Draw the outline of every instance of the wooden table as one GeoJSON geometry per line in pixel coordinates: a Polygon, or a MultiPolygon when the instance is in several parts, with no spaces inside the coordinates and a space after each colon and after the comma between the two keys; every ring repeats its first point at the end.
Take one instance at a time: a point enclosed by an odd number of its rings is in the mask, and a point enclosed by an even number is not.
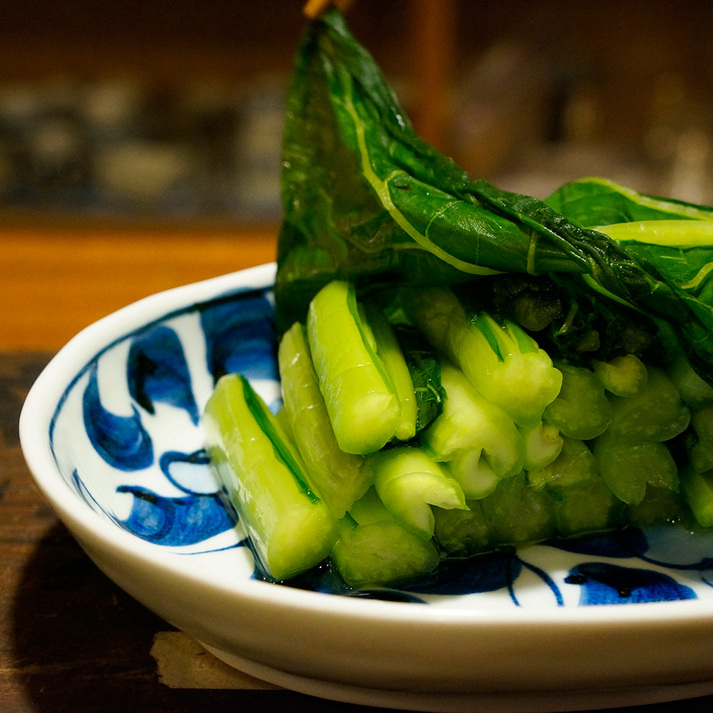
{"type": "MultiPolygon", "coordinates": [[[[86,713],[90,711],[125,713],[231,711],[238,713],[301,713],[348,713],[373,709],[321,700],[275,688],[230,669],[123,592],[97,569],[54,515],[31,478],[20,451],[17,426],[21,405],[33,380],[51,356],[46,352],[0,352],[0,710],[4,713],[86,713]]],[[[630,709],[636,713],[711,713],[712,696],[679,703],[669,703],[630,709]]]]}
{"type": "Polygon", "coordinates": [[[127,221],[82,221],[59,217],[20,216],[13,218],[0,213],[0,349],[41,350],[56,351],[81,329],[113,311],[153,293],[275,260],[278,225],[245,225],[212,223],[190,224],[173,223],[149,224],[127,221]]]}

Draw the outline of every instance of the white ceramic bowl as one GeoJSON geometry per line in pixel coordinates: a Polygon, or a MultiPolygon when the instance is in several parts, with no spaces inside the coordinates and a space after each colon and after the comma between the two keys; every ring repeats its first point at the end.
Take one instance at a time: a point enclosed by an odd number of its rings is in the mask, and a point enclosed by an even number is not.
{"type": "MultiPolygon", "coordinates": [[[[666,700],[713,693],[713,537],[686,533],[675,528],[585,540],[566,549],[543,545],[489,557],[455,568],[417,592],[384,591],[358,597],[272,584],[254,577],[253,561],[240,531],[227,518],[203,452],[200,416],[217,376],[225,370],[244,372],[267,400],[279,404],[280,392],[275,368],[272,299],[274,265],[267,265],[151,296],[108,317],[81,332],[52,360],[30,391],[19,426],[23,450],[34,478],[58,514],[96,565],[131,595],[233,666],[288,688],[339,700],[418,710],[569,710],[666,700]]],[[[317,577],[305,586],[325,587],[317,577]]]]}

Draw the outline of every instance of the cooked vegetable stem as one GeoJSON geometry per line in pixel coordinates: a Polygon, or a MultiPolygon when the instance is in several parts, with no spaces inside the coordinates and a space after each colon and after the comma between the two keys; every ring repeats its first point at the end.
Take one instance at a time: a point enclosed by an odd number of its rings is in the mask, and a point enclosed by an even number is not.
{"type": "Polygon", "coordinates": [[[337,442],[312,362],[304,326],[296,322],[282,337],[278,352],[278,362],[281,376],[284,410],[296,445],[305,463],[305,476],[310,482],[312,488],[327,505],[336,517],[342,517],[357,498],[361,497],[369,484],[363,458],[343,451],[337,442]]]}
{"type": "Polygon", "coordinates": [[[277,581],[287,579],[317,564],[329,556],[336,537],[336,521],[324,504],[311,490],[299,455],[280,425],[244,377],[232,374],[221,378],[206,407],[204,422],[207,434],[207,444],[213,463],[224,486],[230,507],[235,509],[243,526],[248,534],[260,566],[266,575],[277,581]]]}
{"type": "Polygon", "coordinates": [[[345,452],[353,454],[365,454],[379,449],[395,436],[401,416],[401,409],[392,383],[381,358],[373,347],[373,335],[362,326],[353,285],[342,281],[333,281],[323,288],[312,301],[307,319],[308,340],[320,386],[338,443],[345,452]],[[336,342],[340,345],[339,350],[329,347],[336,342]]]}

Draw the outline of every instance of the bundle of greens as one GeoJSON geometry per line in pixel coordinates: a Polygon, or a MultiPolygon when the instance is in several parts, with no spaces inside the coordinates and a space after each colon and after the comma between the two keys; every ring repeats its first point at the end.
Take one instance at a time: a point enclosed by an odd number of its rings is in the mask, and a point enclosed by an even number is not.
{"type": "Polygon", "coordinates": [[[713,265],[713,208],[643,195],[603,179],[587,179],[565,185],[545,201],[500,190],[483,180],[475,180],[418,137],[372,58],[350,34],[342,16],[333,9],[309,26],[300,49],[288,101],[283,151],[282,185],[285,214],[279,241],[275,296],[284,409],[273,416],[240,375],[223,377],[207,407],[205,419],[212,459],[248,532],[263,572],[275,580],[287,579],[329,558],[349,586],[399,585],[433,570],[443,557],[473,555],[497,548],[616,528],[682,521],[702,527],[713,526],[713,297],[709,274],[713,265]]]}

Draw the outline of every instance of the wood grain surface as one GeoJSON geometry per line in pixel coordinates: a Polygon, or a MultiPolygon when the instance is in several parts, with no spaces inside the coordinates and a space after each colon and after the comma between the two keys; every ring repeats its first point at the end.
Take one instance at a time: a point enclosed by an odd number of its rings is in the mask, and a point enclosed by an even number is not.
{"type": "Polygon", "coordinates": [[[141,298],[160,291],[274,260],[276,254],[277,226],[263,226],[240,228],[225,226],[203,228],[195,231],[182,226],[142,227],[81,224],[51,226],[0,226],[0,349],[57,350],[81,329],[102,317],[141,298]]]}

